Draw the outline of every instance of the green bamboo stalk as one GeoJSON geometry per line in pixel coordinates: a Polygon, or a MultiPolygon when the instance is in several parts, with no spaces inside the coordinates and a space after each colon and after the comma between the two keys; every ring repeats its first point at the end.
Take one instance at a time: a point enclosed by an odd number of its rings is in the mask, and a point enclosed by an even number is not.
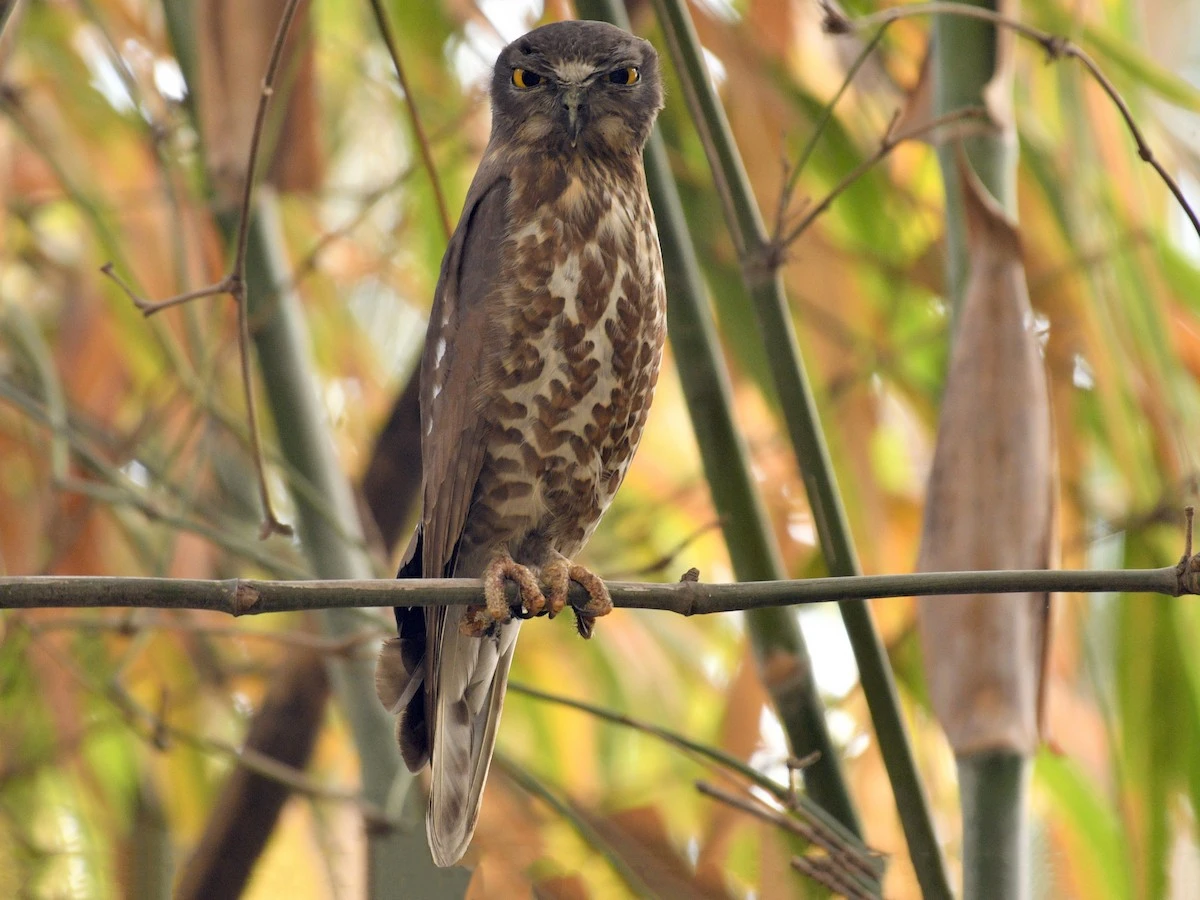
{"type": "MultiPolygon", "coordinates": [[[[1030,896],[1030,841],[1028,827],[1028,790],[1031,778],[1032,758],[1008,749],[956,755],[963,831],[963,896],[1011,900],[1030,896]]],[[[934,48],[934,116],[940,116],[967,107],[986,106],[984,92],[997,72],[999,30],[990,22],[953,15],[939,15],[934,18],[932,44],[934,48]]],[[[1000,126],[963,139],[962,147],[970,164],[984,185],[1015,222],[1017,144],[1011,123],[1000,122],[1000,126]]],[[[946,292],[955,313],[961,307],[969,274],[968,248],[957,145],[939,146],[938,155],[945,190],[946,292]]],[[[991,0],[968,0],[966,4],[997,12],[997,4],[991,0]]]]}
{"type": "MultiPolygon", "coordinates": [[[[311,377],[313,370],[300,309],[286,261],[276,205],[270,192],[261,195],[246,245],[245,284],[249,315],[255,323],[253,342],[285,466],[284,472],[295,505],[299,539],[317,577],[372,577],[372,570],[351,489],[337,462],[322,407],[311,377]]],[[[330,660],[330,673],[335,697],[347,718],[361,760],[363,796],[398,819],[413,779],[400,764],[391,719],[375,700],[373,664],[367,660],[330,660]]],[[[422,828],[370,827],[367,832],[370,897],[382,899],[399,895],[438,898],[462,897],[468,878],[462,869],[439,870],[433,864],[422,828]]],[[[167,23],[187,83],[195,86],[197,54],[190,25],[192,10],[190,0],[167,0],[167,23]]],[[[347,637],[357,632],[361,621],[356,609],[327,610],[320,614],[323,629],[331,638],[347,637]]],[[[216,217],[228,243],[236,241],[240,224],[235,213],[226,210],[216,217]]]]}
{"type": "MultiPolygon", "coordinates": [[[[768,360],[792,443],[801,464],[802,476],[828,570],[835,576],[857,576],[861,571],[809,382],[799,350],[774,246],[768,235],[725,116],[712,85],[690,15],[684,0],[654,0],[654,5],[709,161],[732,235],[739,250],[744,279],[756,311],[768,360]]],[[[868,607],[860,601],[842,601],[840,608],[854,654],[917,876],[926,897],[951,897],[949,880],[934,829],[926,795],[909,742],[891,669],[868,607]]]]}
{"type": "MultiPolygon", "coordinates": [[[[734,420],[732,391],[700,268],[661,136],[655,131],[645,150],[645,165],[663,253],[668,297],[668,328],[680,378],[705,472],[737,578],[743,581],[777,581],[786,577],[776,540],[751,473],[748,450],[734,420]]],[[[807,647],[794,611],[786,609],[762,609],[745,613],[747,632],[760,670],[768,660],[789,659],[793,677],[766,684],[795,755],[819,754],[815,763],[804,770],[805,786],[811,798],[860,838],[863,832],[841,769],[839,755],[830,738],[807,647]]],[[[621,0],[578,0],[579,14],[630,28],[621,0]]]]}
{"type": "Polygon", "coordinates": [[[963,825],[963,897],[982,900],[989,898],[1020,898],[1029,896],[1031,881],[1027,803],[1032,771],[1031,761],[1017,753],[1006,751],[975,753],[968,757],[958,757],[958,773],[963,825]]]}
{"type": "MultiPolygon", "coordinates": [[[[987,108],[983,91],[995,72],[997,29],[989,22],[953,15],[934,16],[932,35],[934,51],[934,115],[939,116],[964,108],[987,108]]],[[[961,143],[974,170],[991,193],[1012,217],[1016,212],[1016,138],[1002,129],[987,129],[965,136],[961,143]]],[[[937,153],[945,187],[946,291],[955,311],[961,302],[968,272],[966,236],[960,179],[956,163],[957,143],[938,147],[937,153]]],[[[995,4],[989,0],[965,0],[965,4],[995,10],[995,4]]]]}
{"type": "MultiPolygon", "coordinates": [[[[297,297],[290,288],[278,211],[272,193],[261,191],[247,248],[246,282],[250,319],[256,323],[252,338],[262,380],[283,457],[291,466],[290,486],[296,511],[297,533],[318,578],[366,578],[374,573],[363,547],[361,528],[349,483],[337,461],[326,418],[313,380],[309,346],[297,297]],[[254,302],[256,297],[274,297],[269,306],[254,302]],[[297,480],[302,480],[309,490],[296,489],[297,480]]],[[[373,660],[361,659],[330,660],[330,672],[335,695],[348,721],[360,757],[364,797],[389,811],[400,809],[413,779],[400,764],[391,719],[375,699],[373,660]]],[[[371,897],[380,899],[397,896],[462,897],[468,877],[463,869],[440,870],[433,866],[423,831],[371,827],[367,833],[371,897]]],[[[348,610],[326,610],[321,615],[324,633],[335,638],[357,634],[360,619],[348,610]]],[[[223,229],[231,239],[238,228],[233,216],[222,216],[223,229]]]]}

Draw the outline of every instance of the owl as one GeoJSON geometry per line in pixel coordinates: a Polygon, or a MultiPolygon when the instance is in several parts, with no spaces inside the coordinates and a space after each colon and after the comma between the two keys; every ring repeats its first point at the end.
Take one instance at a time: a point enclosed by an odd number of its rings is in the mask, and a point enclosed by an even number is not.
{"type": "Polygon", "coordinates": [[[589,599],[575,611],[582,636],[613,606],[601,578],[574,562],[618,490],[641,438],[659,372],[666,329],[662,262],[641,157],[663,99],[657,54],[649,43],[603,22],[567,21],[541,27],[508,44],[496,61],[491,86],[492,124],[490,138],[443,260],[420,369],[423,482],[421,516],[398,577],[477,577],[483,580],[484,604],[395,609],[398,635],[383,646],[377,671],[379,699],[398,717],[397,734],[403,759],[414,772],[431,765],[427,832],[433,860],[444,867],[460,860],[473,835],[495,742],[511,662],[522,619],[564,609],[571,581],[583,586],[589,599]],[[512,608],[505,593],[513,583],[520,601],[512,608]]]}

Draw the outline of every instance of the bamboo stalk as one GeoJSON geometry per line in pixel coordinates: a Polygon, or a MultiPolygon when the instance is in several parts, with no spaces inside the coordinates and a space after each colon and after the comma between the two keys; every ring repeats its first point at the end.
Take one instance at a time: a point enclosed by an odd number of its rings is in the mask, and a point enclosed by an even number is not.
{"type": "MultiPolygon", "coordinates": [[[[645,150],[645,168],[661,242],[668,295],[668,327],[677,368],[706,476],[737,578],[746,581],[778,580],[785,577],[778,546],[752,475],[749,454],[734,417],[731,382],[721,350],[703,277],[661,136],[656,131],[645,150]]],[[[841,769],[839,755],[831,740],[805,640],[794,613],[782,609],[760,608],[746,612],[747,635],[761,671],[769,659],[775,672],[783,659],[790,662],[790,677],[763,679],[795,755],[817,754],[816,762],[803,772],[808,795],[860,838],[862,829],[841,769]]],[[[603,19],[626,29],[630,26],[621,0],[586,0],[577,4],[580,14],[603,19]]]]}
{"type": "MultiPolygon", "coordinates": [[[[249,316],[258,324],[252,335],[262,381],[284,459],[290,464],[289,483],[295,507],[298,535],[316,574],[328,578],[368,578],[374,573],[364,548],[357,512],[348,480],[339,466],[312,373],[307,337],[297,298],[292,290],[276,290],[288,282],[276,205],[269,191],[260,193],[254,227],[250,229],[246,263],[249,316]],[[274,296],[274,302],[265,308],[254,302],[256,298],[274,296]]],[[[392,720],[375,700],[373,659],[330,660],[330,672],[335,695],[348,720],[360,758],[364,796],[378,805],[393,808],[402,804],[413,778],[400,766],[392,720]]],[[[462,896],[467,878],[464,870],[435,870],[423,833],[383,829],[367,829],[371,897],[395,897],[397,890],[428,898],[462,896]]],[[[328,607],[322,615],[323,631],[333,639],[357,633],[361,620],[345,608],[328,607]]]]}
{"type": "MultiPolygon", "coordinates": [[[[836,576],[854,576],[861,570],[809,381],[799,349],[778,263],[778,249],[769,238],[727,120],[712,85],[685,0],[653,0],[663,29],[726,212],[727,224],[740,253],[743,276],[759,320],[761,334],[788,431],[801,466],[802,476],[828,570],[836,576]]],[[[909,741],[890,664],[868,608],[859,601],[845,601],[839,606],[855,658],[917,877],[926,898],[948,898],[952,896],[944,859],[934,830],[929,805],[909,741]]]]}
{"type": "MultiPolygon", "coordinates": [[[[956,752],[962,822],[963,896],[1012,900],[1030,896],[1030,848],[1028,798],[1033,758],[1013,747],[979,752],[956,752]]],[[[939,146],[937,153],[945,187],[946,291],[957,321],[966,294],[971,265],[959,154],[963,152],[983,186],[1015,221],[1016,212],[1017,140],[1010,116],[996,121],[996,127],[966,138],[958,145],[939,146]]],[[[1005,77],[1001,32],[989,21],[952,15],[934,17],[931,40],[934,72],[933,115],[950,115],[962,109],[987,105],[988,97],[1002,109],[1012,94],[1011,74],[1005,77]]],[[[993,14],[1000,12],[994,0],[968,0],[968,5],[993,14]]],[[[919,616],[938,616],[944,607],[925,607],[919,616]]],[[[926,665],[932,672],[940,660],[929,654],[926,665]]],[[[977,529],[979,523],[963,522],[961,527],[977,529]]],[[[950,674],[957,680],[963,676],[960,672],[950,674]]]]}

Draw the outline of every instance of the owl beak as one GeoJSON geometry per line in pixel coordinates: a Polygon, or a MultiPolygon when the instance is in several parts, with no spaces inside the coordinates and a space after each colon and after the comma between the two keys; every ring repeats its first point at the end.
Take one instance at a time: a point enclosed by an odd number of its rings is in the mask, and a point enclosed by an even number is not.
{"type": "Polygon", "coordinates": [[[572,148],[576,145],[580,133],[585,123],[587,107],[585,100],[585,87],[581,85],[566,85],[562,95],[562,105],[565,113],[567,130],[570,137],[572,148]]]}

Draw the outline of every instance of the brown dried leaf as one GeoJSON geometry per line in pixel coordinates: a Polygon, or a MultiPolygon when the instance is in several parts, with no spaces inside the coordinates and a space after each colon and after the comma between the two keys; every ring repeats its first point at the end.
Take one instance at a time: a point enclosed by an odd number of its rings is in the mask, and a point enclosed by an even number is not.
{"type": "MultiPolygon", "coordinates": [[[[931,474],[918,567],[923,571],[1049,567],[1052,554],[1055,482],[1048,390],[1036,336],[1017,231],[960,156],[970,270],[948,374],[931,474]]],[[[1043,593],[923,598],[918,612],[932,703],[956,754],[1000,749],[1033,752],[1038,736],[1038,686],[1043,657],[1047,596],[1043,593]]]]}

